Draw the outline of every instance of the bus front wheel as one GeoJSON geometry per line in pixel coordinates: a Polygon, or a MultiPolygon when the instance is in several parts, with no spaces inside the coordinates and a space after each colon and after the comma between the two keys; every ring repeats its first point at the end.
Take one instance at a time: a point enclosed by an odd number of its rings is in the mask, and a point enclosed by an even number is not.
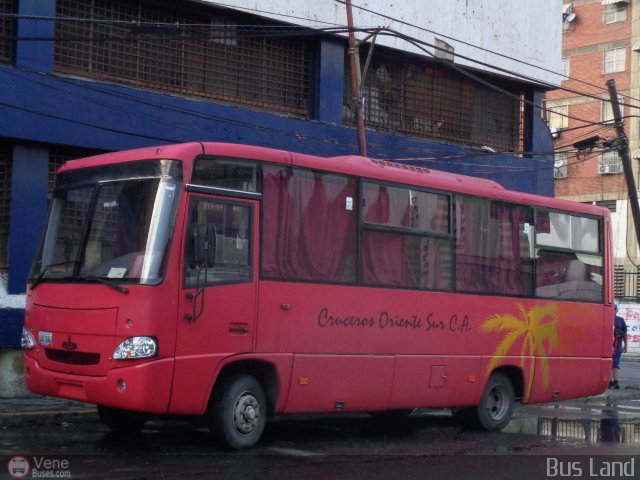
{"type": "Polygon", "coordinates": [[[509,422],[513,414],[515,403],[515,396],[513,387],[508,377],[500,373],[494,373],[490,377],[485,387],[477,409],[477,419],[480,427],[487,431],[495,431],[503,429],[509,422]]]}
{"type": "Polygon", "coordinates": [[[266,398],[263,388],[257,379],[249,375],[238,375],[226,379],[221,386],[217,386],[207,413],[211,433],[218,442],[234,449],[242,449],[251,447],[257,443],[265,429],[267,411],[266,398]]]}

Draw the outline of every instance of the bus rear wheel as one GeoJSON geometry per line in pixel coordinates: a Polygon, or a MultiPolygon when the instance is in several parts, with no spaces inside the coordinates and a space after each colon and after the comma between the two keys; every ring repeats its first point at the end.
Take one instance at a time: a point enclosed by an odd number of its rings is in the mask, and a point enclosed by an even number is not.
{"type": "Polygon", "coordinates": [[[140,412],[98,405],[97,409],[99,417],[106,426],[112,430],[123,433],[130,433],[139,431],[144,425],[149,417],[145,414],[140,412]]]}
{"type": "Polygon", "coordinates": [[[515,405],[515,396],[513,387],[508,377],[500,373],[494,373],[490,377],[485,387],[479,404],[477,408],[477,419],[480,427],[487,431],[495,431],[503,429],[510,421],[512,417],[515,405]]]}
{"type": "Polygon", "coordinates": [[[509,379],[504,374],[498,373],[494,373],[489,379],[484,389],[479,404],[475,407],[468,407],[453,410],[454,417],[462,423],[465,427],[473,430],[496,431],[503,429],[508,424],[512,417],[515,404],[515,396],[513,387],[509,379]]]}
{"type": "Polygon", "coordinates": [[[257,379],[249,375],[238,375],[226,379],[221,386],[216,386],[207,414],[210,430],[215,439],[221,444],[234,449],[243,449],[252,447],[258,442],[265,428],[267,411],[266,398],[263,387],[257,379]]]}

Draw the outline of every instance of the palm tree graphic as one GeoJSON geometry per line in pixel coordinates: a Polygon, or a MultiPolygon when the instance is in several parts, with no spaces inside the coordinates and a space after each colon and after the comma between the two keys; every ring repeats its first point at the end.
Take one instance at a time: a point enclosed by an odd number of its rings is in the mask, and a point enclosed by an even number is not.
{"type": "Polygon", "coordinates": [[[526,360],[529,359],[529,371],[527,388],[523,399],[526,403],[530,396],[532,388],[536,361],[539,361],[544,388],[548,388],[549,380],[549,367],[547,356],[550,352],[558,347],[558,317],[557,304],[551,303],[541,306],[535,306],[527,311],[522,304],[518,303],[516,307],[518,311],[518,317],[511,314],[496,314],[488,317],[480,327],[482,333],[499,332],[504,334],[493,354],[492,358],[487,367],[487,373],[490,374],[499,363],[502,357],[507,356],[514,346],[521,340],[520,357],[520,365],[524,369],[526,360]]]}

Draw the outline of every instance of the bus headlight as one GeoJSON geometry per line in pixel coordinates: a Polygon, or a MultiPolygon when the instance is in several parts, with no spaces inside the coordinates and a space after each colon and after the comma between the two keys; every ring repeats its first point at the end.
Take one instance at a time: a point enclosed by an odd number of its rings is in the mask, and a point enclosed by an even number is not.
{"type": "Polygon", "coordinates": [[[132,359],[151,358],[156,356],[158,352],[158,346],[156,338],[143,336],[144,337],[132,337],[128,338],[118,345],[114,351],[113,358],[117,360],[124,359],[132,359]]]}
{"type": "Polygon", "coordinates": [[[21,347],[24,349],[33,349],[35,346],[35,339],[30,331],[25,327],[24,326],[22,330],[21,341],[21,347]]]}

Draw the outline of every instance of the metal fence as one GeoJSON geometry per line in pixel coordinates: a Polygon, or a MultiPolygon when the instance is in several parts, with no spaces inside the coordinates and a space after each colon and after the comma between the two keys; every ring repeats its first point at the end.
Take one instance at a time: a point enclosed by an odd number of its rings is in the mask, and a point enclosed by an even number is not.
{"type": "Polygon", "coordinates": [[[629,421],[621,421],[616,418],[604,418],[599,420],[589,419],[540,418],[538,421],[538,434],[555,437],[570,438],[585,440],[592,443],[599,442],[640,443],[640,426],[637,422],[629,421]]]}

